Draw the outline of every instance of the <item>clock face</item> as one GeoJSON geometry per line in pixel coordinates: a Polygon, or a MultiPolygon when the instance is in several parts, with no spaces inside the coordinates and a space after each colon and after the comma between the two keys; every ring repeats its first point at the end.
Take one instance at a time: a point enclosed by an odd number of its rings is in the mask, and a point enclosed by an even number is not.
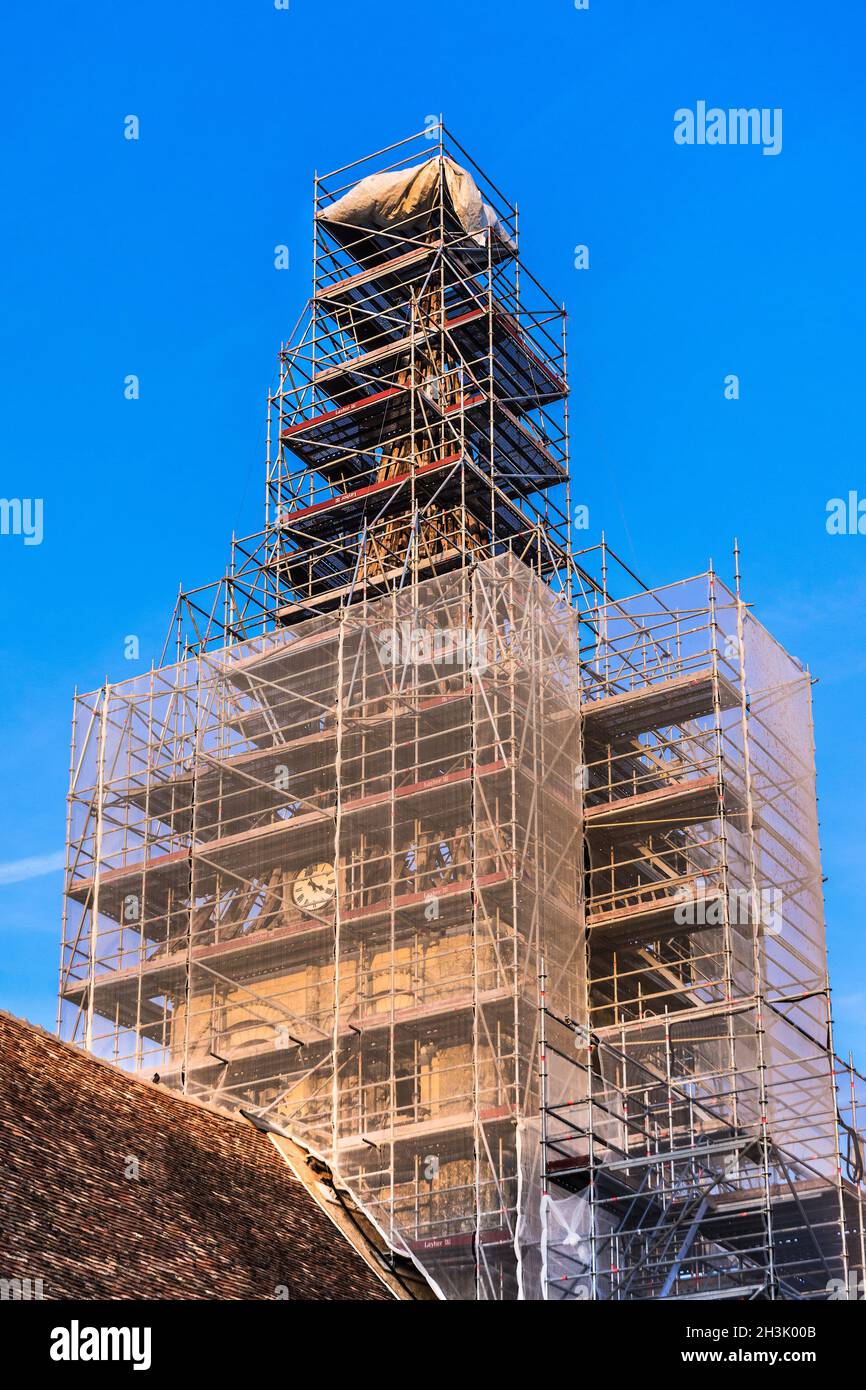
{"type": "Polygon", "coordinates": [[[320,911],[334,899],[336,891],[336,878],[334,865],[328,861],[309,866],[301,870],[294,879],[292,890],[294,902],[302,911],[313,912],[320,911]]]}

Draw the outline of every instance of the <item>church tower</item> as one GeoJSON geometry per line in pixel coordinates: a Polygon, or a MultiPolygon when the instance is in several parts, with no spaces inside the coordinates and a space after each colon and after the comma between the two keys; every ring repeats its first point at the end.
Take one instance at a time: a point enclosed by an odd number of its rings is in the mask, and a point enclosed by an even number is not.
{"type": "Polygon", "coordinates": [[[843,1171],[829,1026],[808,678],[711,572],[650,592],[604,545],[576,555],[571,545],[564,312],[520,262],[517,211],[441,125],[315,181],[313,295],[281,357],[269,409],[265,528],[233,546],[230,568],[217,584],[180,595],[171,630],[176,650],[150,673],[77,699],[74,723],[66,913],[60,991],[63,1034],[133,1070],[293,1135],[338,1172],[395,1248],[414,1257],[446,1298],[806,1297],[863,1261],[852,1231],[862,1172],[843,1171]]]}

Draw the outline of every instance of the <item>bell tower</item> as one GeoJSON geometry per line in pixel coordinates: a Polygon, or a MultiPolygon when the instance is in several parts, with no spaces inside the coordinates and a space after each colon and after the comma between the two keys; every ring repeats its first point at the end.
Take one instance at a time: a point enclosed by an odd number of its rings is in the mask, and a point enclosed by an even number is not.
{"type": "Polygon", "coordinates": [[[571,610],[564,313],[519,263],[516,210],[441,126],[315,181],[313,295],[279,360],[279,383],[269,400],[266,528],[234,548],[231,569],[217,588],[184,594],[175,613],[176,660],[141,680],[99,691],[82,718],[95,792],[72,875],[71,914],[79,917],[62,989],[66,1007],[78,1006],[91,1047],[111,1031],[113,1055],[194,1095],[252,1112],[310,1144],[346,1178],[394,1244],[413,1253],[449,1297],[509,1298],[539,1288],[538,1234],[525,1221],[519,1198],[540,1185],[539,992],[543,973],[564,1014],[586,1016],[581,881],[577,616],[571,610]]]}
{"type": "Polygon", "coordinates": [[[565,314],[520,261],[517,210],[441,125],[315,180],[313,293],[281,355],[268,407],[265,527],[233,544],[230,566],[218,583],[180,594],[162,662],[148,673],[75,700],[60,1015],[64,1035],[134,1071],[293,1135],[342,1177],[396,1249],[413,1257],[448,1299],[814,1298],[863,1267],[864,1223],[856,1072],[847,1112],[837,1102],[822,905],[808,675],[712,570],[650,590],[603,543],[577,554],[570,545],[565,314]]]}

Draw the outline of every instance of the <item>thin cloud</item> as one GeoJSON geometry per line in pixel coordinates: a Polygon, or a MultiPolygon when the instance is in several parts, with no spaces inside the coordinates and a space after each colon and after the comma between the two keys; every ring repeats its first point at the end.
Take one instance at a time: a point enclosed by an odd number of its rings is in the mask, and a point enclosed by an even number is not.
{"type": "Polygon", "coordinates": [[[53,853],[25,858],[0,865],[0,885],[15,883],[43,876],[64,868],[65,864],[65,850],[60,850],[53,853]]]}

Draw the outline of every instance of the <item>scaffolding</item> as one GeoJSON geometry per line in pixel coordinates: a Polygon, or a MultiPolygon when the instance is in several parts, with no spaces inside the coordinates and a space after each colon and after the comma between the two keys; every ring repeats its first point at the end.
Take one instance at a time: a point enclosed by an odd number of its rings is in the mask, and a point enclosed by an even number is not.
{"type": "Polygon", "coordinates": [[[862,1160],[854,1100],[850,1118],[844,1116],[855,1073],[840,1088],[833,1051],[818,840],[809,674],[778,645],[713,571],[661,589],[616,599],[597,592],[582,610],[582,725],[585,754],[586,898],[590,989],[588,1026],[547,1013],[545,1108],[549,1217],[559,1256],[548,1253],[548,1296],[608,1298],[821,1297],[862,1277],[862,1160]],[[572,1071],[578,1065],[587,1102],[575,1106],[572,1071]]]}
{"type": "Polygon", "coordinates": [[[814,1298],[864,1276],[862,1077],[833,1056],[816,813],[809,676],[772,638],[713,572],[648,591],[605,544],[576,554],[570,542],[565,315],[520,262],[516,211],[441,125],[315,182],[313,297],[280,355],[279,383],[269,399],[265,529],[238,543],[219,583],[180,594],[160,667],[75,699],[59,1025],[65,1036],[135,1072],[276,1125],[323,1155],[397,1249],[412,1255],[448,1299],[814,1298]]]}

